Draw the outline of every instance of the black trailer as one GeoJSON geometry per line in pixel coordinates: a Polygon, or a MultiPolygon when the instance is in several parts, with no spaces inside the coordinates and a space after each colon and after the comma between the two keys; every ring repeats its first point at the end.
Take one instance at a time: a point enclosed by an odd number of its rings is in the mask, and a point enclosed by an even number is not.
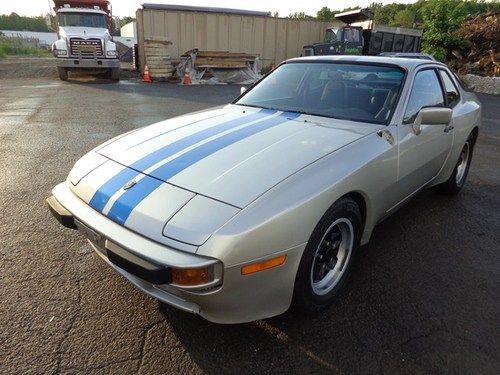
{"type": "Polygon", "coordinates": [[[324,41],[310,45],[304,46],[302,56],[327,55],[343,55],[347,54],[356,55],[377,55],[384,52],[407,52],[411,53],[420,52],[420,45],[422,33],[421,29],[412,28],[392,27],[380,25],[374,25],[373,20],[373,14],[368,8],[335,14],[335,18],[347,24],[339,28],[330,28],[326,30],[324,41]]]}

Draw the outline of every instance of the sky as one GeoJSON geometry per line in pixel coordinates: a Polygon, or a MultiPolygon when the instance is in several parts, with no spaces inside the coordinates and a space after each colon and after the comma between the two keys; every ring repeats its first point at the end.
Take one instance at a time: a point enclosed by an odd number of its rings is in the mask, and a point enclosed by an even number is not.
{"type": "MultiPolygon", "coordinates": [[[[278,12],[280,16],[284,17],[291,13],[298,12],[304,12],[310,15],[315,15],[317,11],[324,6],[328,6],[331,10],[357,6],[366,7],[374,0],[311,0],[296,2],[288,0],[275,0],[269,1],[255,0],[251,2],[240,0],[210,0],[210,2],[206,2],[202,0],[145,0],[141,1],[133,0],[111,0],[113,8],[113,14],[118,17],[131,16],[135,16],[135,11],[143,3],[183,4],[181,5],[202,6],[221,7],[262,11],[278,12]]],[[[14,12],[20,15],[35,16],[48,13],[50,0],[0,0],[0,14],[9,14],[14,12]]],[[[417,0],[377,0],[377,2],[388,3],[396,2],[403,3],[411,3],[417,0]]]]}

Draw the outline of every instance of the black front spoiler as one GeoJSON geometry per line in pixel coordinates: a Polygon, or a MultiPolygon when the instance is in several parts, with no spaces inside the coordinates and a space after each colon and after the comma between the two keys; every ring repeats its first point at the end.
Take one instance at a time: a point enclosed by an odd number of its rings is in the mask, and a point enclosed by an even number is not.
{"type": "Polygon", "coordinates": [[[78,229],[75,222],[74,217],[69,211],[60,204],[54,196],[50,196],[46,201],[52,214],[64,227],[72,229],[78,229]]]}

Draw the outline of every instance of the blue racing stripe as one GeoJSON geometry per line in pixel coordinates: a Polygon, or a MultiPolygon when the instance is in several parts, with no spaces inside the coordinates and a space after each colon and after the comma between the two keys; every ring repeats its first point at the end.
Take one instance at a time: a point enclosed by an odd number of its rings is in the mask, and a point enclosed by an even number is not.
{"type": "Polygon", "coordinates": [[[297,113],[283,113],[278,116],[269,119],[265,119],[248,126],[222,136],[199,146],[183,154],[154,170],[146,177],[140,180],[132,189],[128,190],[116,200],[107,215],[111,219],[118,223],[123,225],[135,207],[161,185],[161,184],[194,164],[222,149],[248,137],[278,125],[284,122],[288,119],[292,119],[301,115],[297,113]]]}
{"type": "Polygon", "coordinates": [[[164,159],[169,157],[208,138],[226,131],[253,121],[261,119],[276,112],[276,111],[263,109],[259,111],[230,120],[224,122],[181,139],[165,146],[140,159],[121,171],[97,189],[89,203],[90,206],[99,211],[103,210],[109,199],[129,181],[136,177],[143,171],[164,159]]]}

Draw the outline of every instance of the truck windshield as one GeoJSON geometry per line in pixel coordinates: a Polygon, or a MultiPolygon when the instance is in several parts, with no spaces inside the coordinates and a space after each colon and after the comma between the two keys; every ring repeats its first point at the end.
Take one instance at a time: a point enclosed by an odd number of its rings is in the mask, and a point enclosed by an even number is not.
{"type": "Polygon", "coordinates": [[[70,12],[65,13],[58,13],[58,20],[59,26],[65,27],[86,27],[103,28],[107,28],[106,20],[106,16],[103,14],[90,13],[70,12]]]}
{"type": "Polygon", "coordinates": [[[327,29],[325,34],[325,38],[324,41],[326,42],[330,42],[341,41],[341,29],[327,29]]]}
{"type": "Polygon", "coordinates": [[[234,103],[240,105],[306,114],[345,120],[365,122],[379,124],[387,124],[398,101],[399,94],[405,75],[403,69],[395,66],[385,66],[370,64],[311,62],[285,63],[277,68],[234,103]]]}

